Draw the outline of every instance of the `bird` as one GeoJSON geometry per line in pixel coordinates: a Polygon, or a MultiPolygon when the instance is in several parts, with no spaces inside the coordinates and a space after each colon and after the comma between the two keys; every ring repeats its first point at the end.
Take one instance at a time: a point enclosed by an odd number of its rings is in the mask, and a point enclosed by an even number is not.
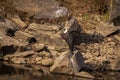
{"type": "Polygon", "coordinates": [[[61,32],[60,34],[63,40],[64,39],[66,41],[69,47],[69,52],[71,57],[72,57],[74,53],[73,53],[75,45],[75,37],[78,33],[79,35],[81,31],[82,30],[78,22],[75,18],[73,18],[69,20],[66,24],[65,26],[64,24],[64,27],[61,32]]]}

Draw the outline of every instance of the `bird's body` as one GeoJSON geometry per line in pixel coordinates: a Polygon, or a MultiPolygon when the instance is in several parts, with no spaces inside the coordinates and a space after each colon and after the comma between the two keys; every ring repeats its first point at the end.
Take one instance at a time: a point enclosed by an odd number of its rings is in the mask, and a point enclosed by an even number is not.
{"type": "Polygon", "coordinates": [[[61,37],[66,41],[69,47],[69,51],[71,56],[73,55],[74,47],[74,43],[75,39],[74,38],[75,35],[80,33],[81,32],[81,28],[77,20],[73,18],[72,19],[68,21],[63,30],[61,33],[61,37]]]}

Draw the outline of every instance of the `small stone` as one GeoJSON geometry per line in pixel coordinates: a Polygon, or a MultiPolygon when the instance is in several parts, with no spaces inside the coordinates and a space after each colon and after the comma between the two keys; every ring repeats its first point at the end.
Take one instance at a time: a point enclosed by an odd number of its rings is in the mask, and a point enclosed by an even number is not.
{"type": "Polygon", "coordinates": [[[38,55],[42,57],[51,57],[51,53],[44,51],[42,53],[41,51],[38,55]]]}
{"type": "Polygon", "coordinates": [[[116,35],[114,36],[116,40],[120,41],[120,36],[116,35]]]}
{"type": "Polygon", "coordinates": [[[40,57],[38,57],[34,60],[37,62],[42,60],[42,58],[40,57]]]}
{"type": "Polygon", "coordinates": [[[53,60],[50,58],[46,58],[42,60],[41,61],[41,65],[46,66],[51,66],[53,64],[53,60]]]}
{"type": "Polygon", "coordinates": [[[106,40],[110,41],[113,39],[109,38],[106,40]]]}
{"type": "Polygon", "coordinates": [[[115,45],[117,43],[114,42],[110,42],[111,45],[115,45]]]}
{"type": "Polygon", "coordinates": [[[32,50],[40,52],[38,51],[40,51],[44,49],[45,47],[45,45],[43,44],[36,44],[38,43],[32,45],[32,50]]]}

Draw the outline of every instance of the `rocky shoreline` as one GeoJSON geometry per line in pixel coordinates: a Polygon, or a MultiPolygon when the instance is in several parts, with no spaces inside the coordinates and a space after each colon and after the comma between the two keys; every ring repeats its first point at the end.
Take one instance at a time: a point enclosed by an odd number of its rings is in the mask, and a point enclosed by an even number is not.
{"type": "MultiPolygon", "coordinates": [[[[33,3],[37,5],[36,7],[33,7],[33,11],[30,7],[32,6],[26,6],[25,3],[21,3],[21,1],[18,3],[20,4],[15,7],[15,9],[17,12],[17,14],[12,15],[8,13],[6,17],[0,16],[0,60],[4,62],[12,63],[13,64],[36,65],[40,66],[51,67],[60,55],[61,55],[66,52],[68,52],[68,47],[65,41],[60,37],[60,33],[63,29],[63,27],[68,27],[72,24],[70,22],[72,18],[76,18],[76,15],[72,15],[70,11],[65,7],[58,7],[59,5],[56,1],[54,5],[54,7],[52,2],[50,2],[50,3],[46,1],[46,5],[50,5],[49,9],[44,9],[44,5],[40,8],[37,8],[42,4],[44,0],[43,0],[38,4],[37,0],[33,3]]],[[[96,30],[84,30],[87,29],[86,25],[85,23],[85,27],[83,27],[83,23],[81,28],[83,29],[83,30],[80,34],[75,36],[76,40],[75,43],[77,48],[79,49],[85,60],[85,70],[96,70],[100,71],[101,70],[105,70],[120,71],[120,58],[119,60],[120,54],[120,32],[115,28],[111,30],[116,33],[115,34],[107,35],[109,34],[103,32],[103,35],[92,33],[96,30]]],[[[56,70],[55,73],[67,73],[71,75],[75,74],[75,75],[79,76],[83,73],[81,72],[77,73],[73,73],[75,72],[70,70],[64,72],[68,67],[68,66],[63,67],[59,69],[56,70]],[[59,72],[62,70],[63,72],[59,72]]],[[[92,25],[94,28],[99,27],[104,26],[102,27],[110,26],[108,25],[103,25],[106,23],[102,23],[102,25],[100,24],[96,25],[92,25]]],[[[78,24],[80,24],[81,20],[77,17],[78,24]]],[[[100,31],[101,32],[102,31],[98,30],[98,32],[100,31]]],[[[3,12],[2,9],[1,12],[3,12]]],[[[53,1],[55,0],[50,0],[53,1]]]]}

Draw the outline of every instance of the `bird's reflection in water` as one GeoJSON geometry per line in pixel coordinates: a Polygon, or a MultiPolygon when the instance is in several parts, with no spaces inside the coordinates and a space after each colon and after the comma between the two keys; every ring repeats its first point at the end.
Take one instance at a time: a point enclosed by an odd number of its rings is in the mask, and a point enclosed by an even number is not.
{"type": "Polygon", "coordinates": [[[0,80],[93,80],[91,79],[83,78],[71,76],[58,74],[47,74],[42,71],[38,70],[34,70],[29,68],[27,69],[28,68],[24,69],[19,67],[20,68],[16,67],[5,65],[1,63],[0,64],[0,80]]]}
{"type": "MultiPolygon", "coordinates": [[[[5,65],[1,63],[0,64],[0,80],[95,80],[93,79],[85,78],[78,77],[65,75],[59,74],[49,74],[42,72],[44,71],[38,70],[34,70],[30,68],[25,68],[24,70],[22,66],[21,68],[5,65]]],[[[95,76],[96,78],[100,78],[99,79],[95,79],[96,80],[102,79],[103,80],[110,80],[108,79],[113,80],[119,80],[120,76],[120,72],[94,72],[94,70],[91,74],[95,76]]]]}

